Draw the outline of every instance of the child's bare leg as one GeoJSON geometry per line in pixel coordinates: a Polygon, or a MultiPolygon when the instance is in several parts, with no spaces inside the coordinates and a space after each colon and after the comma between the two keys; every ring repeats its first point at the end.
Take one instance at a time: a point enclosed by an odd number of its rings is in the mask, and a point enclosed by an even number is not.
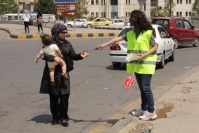
{"type": "Polygon", "coordinates": [[[55,68],[49,68],[49,70],[50,74],[49,72],[50,76],[51,86],[55,86],[54,75],[55,68]]]}
{"type": "MultiPolygon", "coordinates": [[[[56,62],[62,67],[62,77],[67,80],[68,80],[68,77],[66,73],[67,69],[66,63],[65,63],[63,59],[59,58],[61,59],[56,62]]],[[[57,58],[57,57],[56,56],[56,58],[57,58]]]]}

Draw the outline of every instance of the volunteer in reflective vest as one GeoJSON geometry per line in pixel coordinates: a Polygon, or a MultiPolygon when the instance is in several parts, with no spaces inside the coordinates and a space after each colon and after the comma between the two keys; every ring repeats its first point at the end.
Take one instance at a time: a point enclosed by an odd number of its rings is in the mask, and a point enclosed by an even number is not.
{"type": "Polygon", "coordinates": [[[158,44],[156,43],[154,38],[155,34],[151,24],[147,19],[144,13],[140,10],[133,10],[131,13],[130,20],[130,24],[133,28],[125,34],[98,46],[97,50],[101,50],[105,47],[114,44],[119,41],[125,40],[128,42],[127,51],[127,57],[129,57],[127,65],[127,73],[135,73],[135,75],[141,94],[141,109],[135,110],[132,111],[132,114],[139,117],[142,120],[153,120],[157,118],[154,107],[154,100],[153,95],[150,84],[151,84],[151,80],[152,76],[155,72],[156,62],[157,58],[156,51],[158,47],[158,44]]]}

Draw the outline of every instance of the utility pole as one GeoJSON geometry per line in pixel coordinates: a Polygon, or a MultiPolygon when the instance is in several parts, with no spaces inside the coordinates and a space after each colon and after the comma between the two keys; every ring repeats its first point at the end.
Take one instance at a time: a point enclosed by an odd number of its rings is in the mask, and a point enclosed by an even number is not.
{"type": "Polygon", "coordinates": [[[106,5],[106,9],[107,7],[106,12],[106,17],[109,18],[109,10],[110,0],[107,0],[106,5]]]}
{"type": "Polygon", "coordinates": [[[172,0],[168,1],[170,2],[170,17],[172,17],[172,0]]]}
{"type": "Polygon", "coordinates": [[[19,0],[18,1],[18,20],[20,20],[20,15],[19,17],[20,9],[20,4],[19,0]]]}

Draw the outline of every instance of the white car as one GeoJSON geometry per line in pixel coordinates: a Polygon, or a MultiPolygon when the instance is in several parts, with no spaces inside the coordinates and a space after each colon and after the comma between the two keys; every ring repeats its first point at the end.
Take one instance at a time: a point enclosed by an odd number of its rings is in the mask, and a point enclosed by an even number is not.
{"type": "MultiPolygon", "coordinates": [[[[83,27],[83,23],[87,22],[87,20],[85,19],[76,19],[75,23],[76,27],[83,27]]],[[[74,27],[74,21],[70,22],[67,23],[67,27],[74,27]]]]}
{"type": "MultiPolygon", "coordinates": [[[[155,33],[156,35],[155,40],[158,45],[157,56],[157,66],[160,68],[164,68],[166,58],[167,59],[171,60],[169,61],[174,61],[175,53],[175,48],[173,39],[171,38],[164,28],[158,25],[152,25],[153,29],[154,27],[155,33]]],[[[127,49],[127,43],[124,39],[123,41],[118,42],[115,44],[110,46],[110,58],[114,68],[119,68],[121,63],[126,63],[127,49]]],[[[118,35],[119,36],[126,34],[129,31],[133,29],[131,27],[127,27],[122,30],[121,31],[118,35]]]]}
{"type": "Polygon", "coordinates": [[[110,26],[124,26],[125,25],[125,21],[122,19],[115,19],[114,21],[113,19],[113,24],[110,24],[110,26]]]}

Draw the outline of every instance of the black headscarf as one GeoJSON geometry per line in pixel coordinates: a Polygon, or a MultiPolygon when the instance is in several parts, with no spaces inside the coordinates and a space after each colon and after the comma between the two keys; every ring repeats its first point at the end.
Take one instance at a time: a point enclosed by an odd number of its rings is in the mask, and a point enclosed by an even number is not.
{"type": "Polygon", "coordinates": [[[58,23],[56,23],[51,30],[52,35],[53,39],[53,41],[55,41],[61,43],[61,44],[64,43],[64,40],[60,40],[59,35],[59,33],[65,31],[63,30],[67,30],[67,28],[64,24],[58,23]]]}

